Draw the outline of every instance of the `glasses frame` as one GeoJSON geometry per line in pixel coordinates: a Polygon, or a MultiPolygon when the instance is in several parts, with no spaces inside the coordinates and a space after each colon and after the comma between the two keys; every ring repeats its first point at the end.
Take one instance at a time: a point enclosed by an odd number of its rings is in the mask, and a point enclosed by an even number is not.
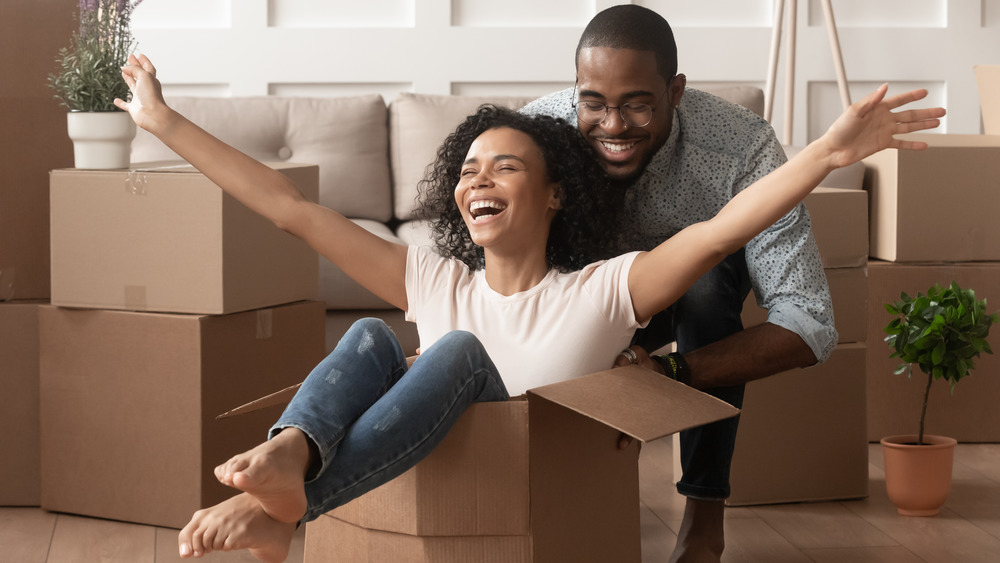
{"type": "Polygon", "coordinates": [[[606,104],[598,102],[586,102],[589,104],[598,104],[604,107],[603,115],[599,121],[593,122],[587,121],[580,115],[579,92],[578,84],[574,84],[574,91],[573,100],[571,104],[580,120],[590,125],[599,125],[604,123],[608,118],[611,109],[617,110],[622,121],[627,127],[644,128],[652,121],[654,113],[660,103],[669,91],[674,77],[667,81],[667,88],[653,104],[627,102],[618,106],[610,106],[606,104]],[[639,124],[632,123],[626,116],[622,109],[629,104],[636,106],[645,106],[649,108],[649,117],[645,123],[639,124]]]}

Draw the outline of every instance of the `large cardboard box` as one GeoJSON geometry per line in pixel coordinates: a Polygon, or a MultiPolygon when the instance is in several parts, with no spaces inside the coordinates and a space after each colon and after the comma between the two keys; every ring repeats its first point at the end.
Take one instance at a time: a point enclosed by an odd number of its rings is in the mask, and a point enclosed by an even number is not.
{"type": "MultiPolygon", "coordinates": [[[[224,315],[317,297],[318,257],[305,243],[282,231],[229,196],[193,168],[182,163],[135,164],[132,170],[101,171],[66,169],[51,172],[51,253],[52,273],[51,302],[58,306],[224,315]]],[[[291,178],[311,200],[318,198],[318,166],[280,163],[271,165],[291,178]]]]}
{"type": "Polygon", "coordinates": [[[812,229],[819,248],[824,268],[852,268],[866,265],[869,253],[868,218],[868,195],[865,191],[837,188],[817,187],[805,198],[804,202],[809,212],[812,224],[812,229]]]}
{"type": "Polygon", "coordinates": [[[900,262],[951,262],[1000,260],[1000,222],[995,217],[1000,205],[1000,135],[908,134],[900,138],[927,141],[931,147],[925,151],[885,150],[866,158],[866,186],[870,193],[870,256],[882,260],[900,262]]]}
{"type": "Polygon", "coordinates": [[[6,430],[0,433],[0,491],[0,506],[37,506],[40,502],[39,372],[38,309],[41,303],[37,302],[0,303],[0,426],[6,430]]]}
{"type": "Polygon", "coordinates": [[[1000,135],[1000,65],[975,65],[974,70],[978,87],[984,130],[987,135],[1000,135]]]}
{"type": "MultiPolygon", "coordinates": [[[[838,343],[854,342],[865,342],[867,332],[867,315],[868,311],[866,299],[867,287],[867,270],[864,266],[854,268],[844,268],[826,269],[825,272],[830,290],[834,313],[834,321],[838,334],[838,343]]],[[[766,322],[767,318],[767,311],[757,305],[755,296],[752,291],[745,300],[741,317],[745,328],[766,322]]]]}
{"type": "Polygon", "coordinates": [[[840,344],[827,361],[817,366],[792,370],[747,384],[731,470],[731,495],[727,502],[729,506],[859,498],[868,495],[868,447],[866,435],[865,368],[866,348],[864,343],[840,344]]]}
{"type": "MultiPolygon", "coordinates": [[[[884,328],[892,318],[884,309],[884,304],[899,300],[901,291],[915,297],[917,293],[925,293],[935,283],[945,286],[954,281],[964,288],[972,288],[979,299],[986,298],[988,312],[1000,311],[1000,263],[918,264],[901,264],[873,260],[869,265],[869,311],[867,378],[868,410],[868,440],[875,442],[888,435],[916,433],[927,379],[919,369],[915,369],[911,379],[893,373],[900,361],[889,357],[892,351],[885,342],[884,328]]],[[[994,325],[988,340],[995,353],[981,355],[972,374],[958,383],[953,396],[947,382],[935,381],[931,386],[925,432],[950,436],[962,442],[1000,442],[1000,357],[1000,327],[994,325]]]]}
{"type": "MultiPolygon", "coordinates": [[[[442,442],[429,456],[405,474],[306,525],[306,562],[341,560],[355,563],[392,561],[449,562],[487,561],[520,562],[593,561],[639,562],[640,556],[638,477],[638,441],[622,449],[618,447],[623,434],[648,442],[681,430],[736,415],[738,411],[728,404],[643,368],[628,366],[530,390],[525,398],[472,405],[442,442]]],[[[288,396],[288,390],[230,413],[258,407],[288,396]]]]}
{"type": "Polygon", "coordinates": [[[41,507],[50,510],[180,529],[197,509],[218,503],[235,492],[217,482],[211,470],[219,463],[262,442],[280,411],[266,409],[235,419],[215,421],[215,415],[228,407],[258,396],[277,386],[300,382],[324,356],[324,304],[313,301],[221,316],[164,314],[44,307],[40,310],[41,444],[41,507]]]}
{"type": "Polygon", "coordinates": [[[0,67],[0,114],[0,249],[0,300],[48,299],[50,292],[48,171],[54,168],[73,166],[73,149],[67,134],[67,109],[60,106],[47,82],[48,75],[56,70],[53,59],[60,48],[68,45],[71,32],[77,28],[75,3],[64,0],[4,0],[0,12],[0,37],[3,43],[0,67]]]}

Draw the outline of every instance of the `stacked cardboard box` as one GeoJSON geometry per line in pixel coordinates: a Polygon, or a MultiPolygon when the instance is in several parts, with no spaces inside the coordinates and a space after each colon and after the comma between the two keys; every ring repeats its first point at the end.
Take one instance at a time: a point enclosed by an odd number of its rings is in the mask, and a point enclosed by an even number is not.
{"type": "Polygon", "coordinates": [[[64,0],[5,0],[0,19],[0,35],[8,46],[0,60],[0,75],[6,77],[0,84],[0,202],[0,377],[0,421],[7,430],[0,441],[0,505],[38,505],[40,501],[38,465],[38,358],[36,308],[49,297],[48,218],[47,174],[50,169],[72,164],[72,147],[66,132],[66,112],[53,97],[46,78],[52,70],[53,55],[65,43],[76,23],[64,0]],[[45,33],[38,33],[38,22],[44,22],[45,33]],[[16,57],[12,51],[14,44],[18,46],[16,57]]]}
{"type": "Polygon", "coordinates": [[[25,301],[0,304],[0,395],[0,426],[8,430],[0,434],[0,489],[0,506],[38,506],[40,498],[39,392],[39,372],[38,309],[45,302],[29,302],[25,301]]]}
{"type": "MultiPolygon", "coordinates": [[[[982,66],[976,68],[987,135],[913,134],[904,137],[928,142],[930,149],[920,152],[888,150],[866,159],[866,185],[871,197],[871,249],[868,340],[871,351],[867,363],[869,440],[876,441],[887,435],[916,433],[924,388],[923,374],[916,369],[912,379],[894,373],[899,360],[889,358],[891,351],[884,341],[884,328],[892,318],[884,309],[884,304],[899,300],[902,291],[912,296],[925,292],[934,284],[946,286],[955,281],[964,288],[973,289],[979,298],[986,298],[990,311],[1000,310],[1000,231],[995,215],[1000,206],[1000,136],[993,119],[1000,114],[1000,74],[997,67],[982,66]]],[[[938,382],[931,389],[926,431],[972,442],[1000,441],[1000,416],[992,405],[1000,395],[1000,378],[995,377],[1000,361],[988,354],[979,360],[974,375],[958,384],[952,397],[948,385],[938,382]]],[[[1000,350],[1000,336],[995,329],[989,340],[993,350],[1000,350]]]]}
{"type": "MultiPolygon", "coordinates": [[[[727,504],[744,505],[866,497],[868,470],[865,415],[865,389],[864,372],[867,350],[866,266],[868,257],[867,196],[862,190],[819,187],[806,198],[806,203],[830,288],[839,344],[825,363],[805,369],[796,369],[747,384],[730,477],[732,492],[727,504]]],[[[744,326],[752,326],[766,321],[767,312],[757,306],[751,293],[744,306],[744,326]]],[[[680,478],[679,443],[675,441],[675,477],[680,478]]]]}
{"type": "MultiPolygon", "coordinates": [[[[52,304],[39,310],[41,454],[41,504],[44,509],[168,527],[182,527],[197,509],[220,502],[235,492],[214,480],[214,466],[262,441],[277,412],[265,411],[235,420],[215,421],[216,414],[272,389],[301,381],[324,355],[324,304],[315,300],[318,257],[303,244],[240,205],[195,170],[181,163],[134,165],[132,170],[53,170],[51,176],[52,304]]],[[[311,199],[317,197],[317,166],[277,164],[311,199]]]]}

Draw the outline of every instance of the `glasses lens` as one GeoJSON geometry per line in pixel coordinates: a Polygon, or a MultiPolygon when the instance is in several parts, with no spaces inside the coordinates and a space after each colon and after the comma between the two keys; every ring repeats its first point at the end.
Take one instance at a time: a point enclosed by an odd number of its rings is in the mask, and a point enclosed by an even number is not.
{"type": "Polygon", "coordinates": [[[607,108],[604,104],[587,102],[580,102],[577,107],[577,112],[580,119],[585,123],[595,125],[601,123],[605,118],[607,114],[607,108]]]}
{"type": "Polygon", "coordinates": [[[628,103],[621,106],[620,111],[622,118],[629,126],[636,127],[644,127],[651,121],[652,115],[652,107],[646,104],[636,104],[628,103]]]}

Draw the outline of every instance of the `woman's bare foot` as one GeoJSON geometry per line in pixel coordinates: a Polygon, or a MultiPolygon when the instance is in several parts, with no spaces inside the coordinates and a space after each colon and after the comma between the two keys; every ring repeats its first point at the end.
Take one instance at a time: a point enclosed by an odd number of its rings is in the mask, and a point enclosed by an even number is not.
{"type": "Polygon", "coordinates": [[[310,462],[309,442],[304,433],[295,428],[286,428],[270,440],[242,454],[237,455],[215,469],[215,475],[220,482],[249,494],[257,500],[267,515],[279,522],[296,523],[304,516],[307,506],[304,488],[304,476],[310,462]]]}
{"type": "Polygon", "coordinates": [[[294,523],[279,522],[271,518],[256,499],[243,492],[213,507],[196,512],[189,523],[180,531],[178,539],[179,553],[182,558],[200,557],[213,551],[230,551],[246,549],[260,561],[279,563],[287,558],[290,544],[296,528],[294,523]]]}

